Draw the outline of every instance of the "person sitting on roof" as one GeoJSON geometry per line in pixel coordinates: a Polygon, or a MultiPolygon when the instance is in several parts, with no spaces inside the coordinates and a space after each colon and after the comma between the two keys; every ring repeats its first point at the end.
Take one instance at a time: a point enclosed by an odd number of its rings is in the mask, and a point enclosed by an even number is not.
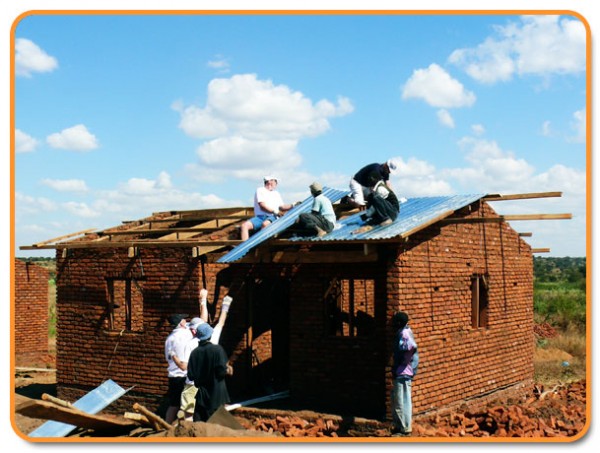
{"type": "Polygon", "coordinates": [[[254,217],[244,222],[241,226],[241,240],[246,241],[249,237],[251,230],[259,230],[269,225],[285,212],[293,208],[293,204],[284,204],[283,200],[280,194],[276,189],[278,184],[278,179],[273,176],[265,176],[263,179],[264,186],[257,188],[254,198],[254,217]]]}
{"type": "Polygon", "coordinates": [[[358,171],[351,179],[349,185],[351,192],[351,196],[346,200],[353,206],[361,208],[366,205],[365,197],[369,194],[368,188],[372,186],[369,179],[373,172],[377,173],[379,177],[378,180],[382,180],[391,191],[393,189],[389,180],[390,174],[394,172],[397,168],[396,161],[389,159],[383,163],[373,163],[365,166],[358,171]]]}
{"type": "Polygon", "coordinates": [[[368,178],[368,183],[370,188],[370,192],[367,198],[367,209],[364,213],[360,215],[361,220],[366,221],[367,225],[354,232],[359,233],[369,231],[375,225],[383,226],[390,225],[398,217],[400,207],[398,198],[395,194],[380,177],[377,172],[372,172],[368,178]]]}
{"type": "Polygon", "coordinates": [[[314,182],[309,186],[312,196],[314,197],[312,207],[310,212],[300,214],[294,230],[298,234],[304,236],[316,236],[321,237],[332,231],[336,222],[336,216],[331,201],[322,192],[322,186],[319,182],[314,182]]]}

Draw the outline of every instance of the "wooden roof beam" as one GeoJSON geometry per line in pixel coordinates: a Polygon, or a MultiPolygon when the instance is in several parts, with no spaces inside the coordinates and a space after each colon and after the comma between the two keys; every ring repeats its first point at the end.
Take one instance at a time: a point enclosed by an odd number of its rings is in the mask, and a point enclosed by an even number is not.
{"type": "Polygon", "coordinates": [[[71,238],[82,235],[92,232],[96,231],[96,229],[86,229],[88,230],[84,230],[65,235],[61,236],[41,242],[33,244],[32,249],[38,248],[40,247],[48,244],[57,242],[61,240],[71,238]]]}
{"type": "Polygon", "coordinates": [[[124,230],[111,232],[106,234],[113,236],[131,235],[138,234],[154,234],[177,233],[183,233],[196,232],[196,234],[200,233],[218,231],[223,227],[207,226],[198,226],[196,227],[185,227],[163,228],[148,228],[142,229],[124,230]]]}
{"type": "Polygon", "coordinates": [[[507,195],[491,194],[485,196],[482,198],[486,201],[500,201],[511,200],[530,199],[539,198],[558,197],[562,197],[562,192],[543,192],[539,193],[528,193],[507,195]]]}
{"type": "Polygon", "coordinates": [[[218,246],[222,247],[231,246],[235,246],[241,243],[241,240],[185,240],[165,242],[166,241],[154,240],[135,240],[117,241],[95,242],[72,242],[37,246],[22,246],[18,248],[21,250],[51,249],[78,249],[115,248],[146,247],[155,247],[159,248],[176,247],[189,247],[218,246]]]}
{"type": "Polygon", "coordinates": [[[550,252],[550,248],[534,248],[533,250],[532,248],[532,253],[548,253],[550,252]]]}
{"type": "Polygon", "coordinates": [[[454,223],[490,223],[508,221],[537,220],[552,220],[571,219],[573,214],[567,213],[563,213],[559,214],[526,214],[504,215],[496,217],[459,218],[447,218],[438,221],[443,224],[454,223]]]}

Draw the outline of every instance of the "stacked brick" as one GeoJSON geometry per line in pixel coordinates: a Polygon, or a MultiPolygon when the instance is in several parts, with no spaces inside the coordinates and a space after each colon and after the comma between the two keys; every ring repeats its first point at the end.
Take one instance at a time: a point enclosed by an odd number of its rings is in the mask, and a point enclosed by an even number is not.
{"type": "MultiPolygon", "coordinates": [[[[388,317],[398,308],[407,311],[411,318],[410,324],[415,334],[420,351],[421,366],[413,387],[415,413],[443,407],[466,398],[477,397],[520,382],[530,382],[533,377],[533,272],[531,249],[507,223],[489,223],[453,224],[432,228],[412,237],[399,253],[388,279],[388,317]],[[471,318],[472,306],[471,279],[473,275],[485,275],[489,286],[488,327],[473,327],[471,318]]],[[[465,217],[498,217],[489,206],[484,203],[465,217]]]]}
{"type": "Polygon", "coordinates": [[[498,401],[483,408],[449,412],[443,415],[439,414],[418,419],[413,432],[413,436],[426,437],[568,437],[576,436],[584,430],[586,423],[586,381],[581,381],[555,389],[546,389],[537,386],[523,398],[521,402],[516,404],[502,404],[498,401]]]}
{"type": "MultiPolygon", "coordinates": [[[[421,363],[413,389],[415,413],[420,413],[445,407],[467,398],[479,397],[533,379],[533,273],[531,249],[506,222],[434,225],[402,242],[368,244],[378,249],[379,261],[367,264],[217,264],[213,255],[195,258],[188,247],[140,248],[137,256],[129,257],[126,248],[71,249],[65,256],[57,253],[58,327],[57,363],[59,396],[72,401],[109,377],[124,387],[134,387],[122,401],[127,408],[133,399],[156,411],[167,389],[166,366],[163,354],[164,341],[170,330],[166,317],[173,313],[199,314],[198,289],[203,286],[209,289],[211,314],[218,317],[220,300],[227,292],[235,299],[220,341],[232,359],[235,373],[227,382],[234,401],[289,389],[294,400],[316,410],[381,419],[389,417],[393,333],[388,321],[397,309],[408,311],[420,351],[421,363]],[[333,282],[344,281],[340,288],[347,303],[351,293],[356,309],[366,314],[368,330],[348,329],[332,333],[325,298],[333,282]],[[119,282],[130,280],[130,285],[118,283],[113,288],[133,288],[129,299],[144,306],[134,314],[141,323],[134,329],[116,329],[108,308],[110,281],[119,282]],[[472,327],[472,276],[484,275],[488,293],[487,324],[483,327],[472,327]]],[[[455,215],[470,217],[498,217],[484,202],[455,215]]],[[[128,301],[127,296],[117,300],[121,306],[128,301]]]]}
{"type": "Polygon", "coordinates": [[[15,303],[14,310],[15,321],[14,336],[15,353],[18,362],[24,363],[38,355],[48,353],[48,331],[49,327],[48,284],[49,274],[47,269],[33,263],[15,259],[14,264],[15,303]]]}

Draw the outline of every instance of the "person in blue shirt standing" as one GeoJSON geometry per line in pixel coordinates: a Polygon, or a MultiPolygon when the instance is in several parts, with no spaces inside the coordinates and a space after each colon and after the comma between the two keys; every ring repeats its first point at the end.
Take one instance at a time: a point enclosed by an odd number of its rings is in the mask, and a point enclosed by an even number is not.
{"type": "Polygon", "coordinates": [[[400,311],[395,313],[392,319],[392,325],[396,332],[393,348],[393,352],[394,358],[392,372],[393,383],[392,394],[392,420],[393,424],[392,435],[401,436],[407,436],[412,434],[412,381],[416,374],[419,361],[417,345],[412,331],[408,324],[409,317],[407,313],[400,311]]]}

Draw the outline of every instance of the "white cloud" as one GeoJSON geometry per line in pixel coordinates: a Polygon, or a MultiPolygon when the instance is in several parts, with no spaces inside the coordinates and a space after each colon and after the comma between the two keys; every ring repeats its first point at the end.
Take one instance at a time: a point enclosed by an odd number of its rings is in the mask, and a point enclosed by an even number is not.
{"type": "Polygon", "coordinates": [[[475,124],[471,126],[471,129],[474,135],[479,136],[483,135],[485,133],[485,129],[483,125],[479,124],[475,124]]]}
{"type": "Polygon", "coordinates": [[[571,123],[571,128],[574,132],[574,136],[570,137],[570,141],[577,143],[586,143],[586,109],[584,108],[573,113],[573,120],[571,123]]]}
{"type": "Polygon", "coordinates": [[[473,93],[465,89],[463,85],[458,81],[450,76],[444,69],[433,62],[428,68],[415,70],[404,86],[402,93],[402,99],[407,99],[414,98],[423,100],[432,107],[445,108],[449,108],[468,107],[474,104],[476,97],[473,93]]]}
{"type": "Polygon", "coordinates": [[[49,55],[32,41],[24,38],[17,38],[15,41],[15,71],[17,76],[31,77],[33,72],[51,72],[59,66],[56,58],[49,55]]]}
{"type": "Polygon", "coordinates": [[[80,202],[75,202],[71,201],[60,204],[68,213],[69,213],[74,215],[78,217],[89,218],[95,218],[100,217],[101,213],[98,211],[90,207],[86,203],[80,202]]]}
{"type": "Polygon", "coordinates": [[[230,64],[228,60],[224,57],[220,55],[216,55],[213,60],[210,60],[207,64],[207,66],[213,69],[215,69],[220,73],[225,73],[229,72],[230,68],[230,64]]]}
{"type": "Polygon", "coordinates": [[[55,190],[61,192],[86,192],[89,190],[85,182],[85,181],[77,179],[62,180],[52,179],[43,179],[41,182],[42,184],[55,190]]]}
{"type": "Polygon", "coordinates": [[[447,174],[452,176],[464,186],[478,187],[477,191],[499,192],[507,190],[514,190],[515,184],[530,180],[534,173],[534,168],[524,159],[516,157],[512,152],[502,150],[497,142],[471,137],[465,137],[459,141],[459,146],[464,150],[466,160],[472,166],[465,169],[448,169],[447,174]]]}
{"type": "Polygon", "coordinates": [[[15,192],[15,205],[17,214],[22,213],[49,212],[57,210],[57,206],[55,202],[47,198],[41,197],[34,197],[24,194],[21,192],[15,192]]]}
{"type": "Polygon", "coordinates": [[[445,109],[441,109],[437,111],[437,115],[438,119],[442,125],[443,125],[450,128],[454,128],[455,126],[454,120],[451,114],[445,109]]]}
{"type": "Polygon", "coordinates": [[[394,191],[401,197],[411,197],[443,195],[447,195],[453,192],[452,188],[449,183],[442,178],[434,165],[428,162],[412,157],[406,160],[401,157],[393,157],[399,167],[391,179],[394,191]]]}
{"type": "Polygon", "coordinates": [[[211,167],[230,168],[271,168],[276,169],[284,166],[295,167],[301,163],[301,157],[297,150],[297,140],[250,140],[240,136],[219,138],[203,144],[198,148],[197,153],[203,163],[211,167]]]}
{"type": "Polygon", "coordinates": [[[179,102],[173,104],[173,108],[181,114],[179,127],[189,136],[205,140],[197,151],[202,166],[217,169],[227,166],[231,169],[229,176],[243,173],[256,175],[256,171],[273,171],[279,168],[292,168],[302,163],[297,148],[299,140],[320,135],[330,130],[330,118],[347,115],[355,109],[349,99],[341,97],[335,102],[324,99],[314,102],[299,91],[295,91],[284,85],[276,85],[270,80],[259,80],[255,74],[243,74],[225,78],[213,79],[208,85],[206,106],[193,105],[185,107],[179,102]]]}
{"type": "Polygon", "coordinates": [[[553,135],[553,134],[550,121],[544,121],[541,128],[541,134],[546,137],[549,137],[553,135]]]}
{"type": "Polygon", "coordinates": [[[156,179],[132,178],[120,185],[114,190],[101,191],[97,193],[97,200],[93,204],[94,209],[108,213],[126,213],[130,216],[146,216],[149,211],[153,212],[164,210],[202,209],[240,205],[240,200],[226,200],[213,194],[188,193],[173,187],[169,173],[162,171],[156,179]]]}
{"type": "Polygon", "coordinates": [[[576,74],[585,71],[586,63],[586,33],[584,25],[578,20],[552,15],[538,15],[534,16],[522,16],[519,22],[512,22],[505,26],[497,26],[495,35],[489,37],[475,48],[456,49],[449,57],[449,61],[465,70],[473,78],[482,83],[493,83],[510,80],[514,75],[530,75],[546,76],[552,74],[576,74]]]}
{"type": "Polygon", "coordinates": [[[15,133],[15,152],[20,153],[31,152],[35,150],[39,144],[39,141],[31,136],[23,132],[16,128],[15,133]]]}
{"type": "Polygon", "coordinates": [[[95,149],[99,146],[97,138],[89,132],[85,125],[81,124],[65,129],[58,133],[53,133],[46,138],[47,143],[53,148],[77,151],[87,151],[95,149]]]}

